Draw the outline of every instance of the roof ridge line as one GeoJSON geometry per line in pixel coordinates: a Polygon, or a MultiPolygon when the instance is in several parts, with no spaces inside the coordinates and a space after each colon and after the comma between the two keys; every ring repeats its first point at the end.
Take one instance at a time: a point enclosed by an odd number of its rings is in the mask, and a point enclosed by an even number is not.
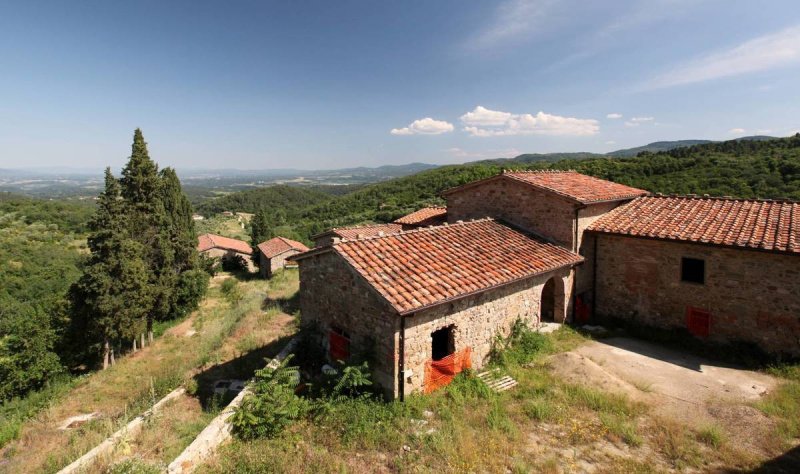
{"type": "Polygon", "coordinates": [[[638,198],[666,198],[704,200],[731,201],[736,202],[748,202],[771,203],[779,203],[798,204],[800,201],[789,198],[744,198],[729,196],[718,196],[690,194],[668,194],[657,193],[646,196],[642,196],[638,198]]]}
{"type": "Polygon", "coordinates": [[[471,219],[467,221],[460,220],[454,223],[446,223],[436,226],[421,227],[414,229],[406,230],[380,235],[367,236],[353,239],[342,238],[339,242],[332,245],[335,247],[341,244],[346,243],[359,241],[374,240],[400,235],[404,235],[434,231],[444,227],[449,227],[475,224],[487,221],[494,221],[495,219],[488,217],[477,219],[471,219]]]}

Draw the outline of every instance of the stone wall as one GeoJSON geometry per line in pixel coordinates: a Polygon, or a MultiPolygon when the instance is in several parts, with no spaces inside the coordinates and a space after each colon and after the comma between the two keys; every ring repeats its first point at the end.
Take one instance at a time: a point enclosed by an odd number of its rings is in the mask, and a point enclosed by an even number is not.
{"type": "Polygon", "coordinates": [[[569,200],[553,193],[544,191],[507,177],[499,177],[446,194],[448,223],[453,223],[457,221],[490,217],[503,220],[551,239],[569,249],[573,249],[575,233],[575,211],[577,205],[569,200]]]}
{"type": "Polygon", "coordinates": [[[322,332],[323,338],[320,342],[328,353],[328,332],[334,325],[350,334],[350,354],[372,349],[374,353],[373,380],[382,386],[390,397],[396,393],[397,387],[398,333],[400,321],[396,312],[333,250],[305,258],[299,261],[300,281],[300,307],[302,324],[315,323],[322,332]]]}
{"type": "Polygon", "coordinates": [[[767,352],[800,355],[800,257],[749,250],[725,248],[707,245],[636,238],[596,233],[598,239],[596,308],[598,316],[622,318],[636,323],[664,328],[687,328],[687,306],[711,312],[711,319],[709,339],[716,342],[745,341],[757,344],[767,352]],[[681,282],[681,257],[705,259],[705,284],[681,282]]]}
{"type": "Polygon", "coordinates": [[[285,267],[286,265],[286,259],[301,252],[291,249],[268,259],[265,255],[259,253],[260,263],[260,272],[263,278],[270,278],[276,271],[285,267]]]}
{"type": "Polygon", "coordinates": [[[567,269],[557,272],[552,272],[466,298],[434,307],[406,317],[405,342],[405,369],[404,390],[406,394],[423,390],[426,362],[432,358],[432,332],[454,324],[455,351],[460,351],[467,347],[472,349],[472,367],[478,369],[484,364],[497,335],[507,336],[512,325],[519,318],[535,328],[539,322],[541,297],[544,285],[552,277],[556,279],[556,296],[560,301],[556,302],[557,320],[563,321],[567,314],[568,302],[571,295],[571,271],[567,269]]]}
{"type": "Polygon", "coordinates": [[[578,253],[586,258],[585,263],[576,269],[576,287],[575,291],[576,295],[582,295],[591,292],[593,276],[593,235],[585,233],[585,230],[593,223],[605,214],[622,204],[629,201],[615,201],[588,205],[578,211],[578,241],[577,245],[578,253]]]}

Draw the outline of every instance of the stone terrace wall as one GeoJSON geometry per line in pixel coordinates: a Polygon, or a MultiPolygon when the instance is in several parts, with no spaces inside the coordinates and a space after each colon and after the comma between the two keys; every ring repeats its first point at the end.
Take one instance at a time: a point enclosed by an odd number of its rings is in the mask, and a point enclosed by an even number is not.
{"type": "Polygon", "coordinates": [[[768,352],[800,355],[800,257],[687,243],[642,239],[597,233],[598,244],[597,277],[597,315],[628,319],[636,323],[665,328],[686,328],[687,305],[711,312],[710,340],[720,342],[739,340],[753,342],[768,352]],[[704,285],[682,282],[680,273],[681,257],[705,259],[706,276],[704,285]]]}
{"type": "Polygon", "coordinates": [[[339,255],[331,251],[303,259],[299,262],[300,274],[300,301],[301,319],[303,323],[316,322],[324,335],[322,342],[327,354],[328,344],[327,335],[330,327],[335,325],[349,333],[351,339],[350,348],[351,355],[368,349],[374,343],[375,361],[372,365],[374,381],[382,386],[390,397],[397,392],[397,345],[400,320],[394,310],[373,291],[339,255]]]}
{"type": "Polygon", "coordinates": [[[552,239],[568,249],[573,249],[575,213],[576,204],[555,194],[543,191],[512,179],[501,177],[473,186],[446,195],[448,222],[453,223],[457,221],[490,217],[504,220],[527,230],[538,233],[552,239]]]}
{"type": "Polygon", "coordinates": [[[564,288],[561,305],[557,303],[556,307],[561,309],[561,316],[556,315],[556,320],[564,320],[570,297],[571,283],[571,270],[565,270],[558,272],[552,272],[450,303],[444,304],[406,317],[405,344],[405,369],[407,375],[411,370],[411,375],[405,379],[404,390],[406,394],[420,391],[424,388],[425,363],[432,358],[432,332],[454,324],[455,351],[460,351],[467,347],[472,347],[472,368],[479,368],[483,365],[497,335],[507,336],[515,320],[520,319],[532,326],[538,325],[539,319],[541,295],[544,285],[551,276],[559,279],[564,288]]]}

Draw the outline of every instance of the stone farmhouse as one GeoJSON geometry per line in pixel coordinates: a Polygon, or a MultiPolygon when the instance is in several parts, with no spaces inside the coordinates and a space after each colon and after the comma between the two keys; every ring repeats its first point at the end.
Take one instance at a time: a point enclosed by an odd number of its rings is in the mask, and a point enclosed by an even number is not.
{"type": "Polygon", "coordinates": [[[246,268],[250,273],[255,271],[251,245],[246,242],[214,234],[204,234],[199,236],[197,248],[198,252],[204,255],[222,260],[229,259],[241,259],[244,263],[246,268]]]}
{"type": "Polygon", "coordinates": [[[345,360],[365,350],[374,354],[374,379],[392,399],[416,391],[429,391],[466,367],[481,368],[497,335],[505,336],[517,319],[535,328],[547,320],[558,323],[613,319],[683,331],[713,343],[741,341],[756,345],[766,352],[800,356],[800,202],[681,196],[654,196],[646,191],[568,171],[534,172],[507,172],[445,191],[446,224],[371,234],[353,229],[293,258],[300,264],[300,305],[303,322],[317,326],[330,359],[345,360]]]}
{"type": "Polygon", "coordinates": [[[275,271],[285,267],[289,264],[294,265],[294,262],[287,262],[287,259],[292,256],[310,250],[307,246],[302,243],[283,237],[278,236],[264,242],[260,243],[257,247],[259,255],[259,264],[261,277],[270,278],[275,271]]]}

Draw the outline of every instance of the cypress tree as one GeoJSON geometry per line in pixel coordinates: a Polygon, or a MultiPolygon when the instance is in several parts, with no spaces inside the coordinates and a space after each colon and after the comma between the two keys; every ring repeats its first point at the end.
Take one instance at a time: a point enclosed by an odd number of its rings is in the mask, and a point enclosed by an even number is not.
{"type": "Polygon", "coordinates": [[[264,208],[260,208],[253,216],[250,223],[251,227],[251,245],[254,247],[260,243],[272,237],[272,234],[269,221],[266,210],[264,208]]]}
{"type": "Polygon", "coordinates": [[[104,191],[99,197],[97,210],[90,223],[89,243],[91,254],[81,277],[70,289],[73,311],[73,332],[79,331],[82,338],[102,347],[103,368],[107,368],[115,343],[132,340],[143,327],[145,317],[152,303],[152,296],[148,283],[148,275],[145,250],[142,245],[131,238],[124,213],[120,212],[123,207],[119,184],[107,168],[104,191]]]}
{"type": "Polygon", "coordinates": [[[145,261],[149,270],[149,281],[153,297],[152,306],[148,308],[146,329],[151,343],[153,321],[165,319],[169,316],[173,307],[173,292],[178,280],[172,270],[175,256],[173,247],[170,241],[169,221],[166,214],[162,197],[162,181],[158,173],[158,167],[151,159],[141,130],[137,128],[134,133],[131,156],[122,173],[121,184],[121,192],[126,204],[126,214],[131,236],[137,240],[146,251],[145,261]]]}

